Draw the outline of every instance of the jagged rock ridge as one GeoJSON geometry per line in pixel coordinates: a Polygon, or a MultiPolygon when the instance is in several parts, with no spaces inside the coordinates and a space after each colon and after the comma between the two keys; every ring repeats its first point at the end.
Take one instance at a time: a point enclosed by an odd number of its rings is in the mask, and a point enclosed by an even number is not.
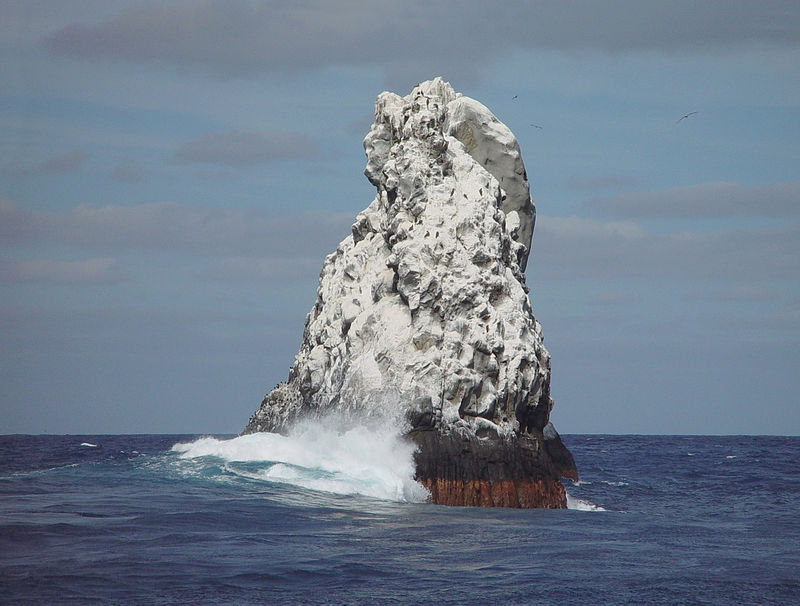
{"type": "Polygon", "coordinates": [[[364,141],[367,160],[365,175],[378,190],[374,201],[355,218],[352,231],[323,262],[316,302],[306,318],[303,341],[287,380],[267,395],[244,431],[285,431],[299,417],[337,411],[356,416],[382,416],[407,424],[409,437],[418,443],[417,478],[431,490],[433,502],[449,504],[563,507],[566,499],[558,475],[577,476],[571,456],[548,421],[553,402],[550,396],[550,357],[542,342],[541,327],[532,314],[523,272],[528,259],[535,217],[525,170],[515,136],[483,104],[454,92],[449,84],[438,78],[419,85],[405,98],[385,91],[376,98],[375,121],[364,141]]]}

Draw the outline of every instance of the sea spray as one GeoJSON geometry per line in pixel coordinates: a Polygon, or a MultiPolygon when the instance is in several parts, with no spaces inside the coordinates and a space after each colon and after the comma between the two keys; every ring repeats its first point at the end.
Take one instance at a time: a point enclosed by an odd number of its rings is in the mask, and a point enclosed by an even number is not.
{"type": "Polygon", "coordinates": [[[585,500],[573,497],[568,491],[566,494],[567,505],[567,509],[582,511],[606,511],[606,509],[585,500]]]}
{"type": "Polygon", "coordinates": [[[175,444],[171,449],[183,459],[217,458],[224,462],[228,471],[253,479],[290,484],[314,490],[338,494],[357,494],[370,497],[401,502],[423,502],[429,497],[426,489],[414,480],[413,444],[404,439],[393,424],[352,425],[337,417],[328,416],[321,419],[299,421],[286,435],[271,433],[256,433],[223,440],[211,437],[204,437],[189,443],[175,444]],[[248,463],[247,469],[237,468],[236,463],[248,463]]]}

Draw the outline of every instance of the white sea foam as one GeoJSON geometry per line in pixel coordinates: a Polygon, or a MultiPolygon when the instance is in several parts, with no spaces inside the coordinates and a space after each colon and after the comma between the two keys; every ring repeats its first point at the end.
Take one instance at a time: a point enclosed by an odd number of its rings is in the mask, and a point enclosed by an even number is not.
{"type": "MultiPolygon", "coordinates": [[[[287,436],[269,433],[257,433],[224,440],[208,437],[184,444],[177,444],[171,449],[183,459],[194,459],[202,457],[216,457],[228,463],[264,463],[254,475],[252,467],[240,475],[290,484],[314,490],[340,494],[357,494],[387,500],[406,502],[424,502],[428,496],[426,489],[414,480],[413,445],[402,439],[398,432],[389,428],[392,424],[371,427],[355,426],[344,428],[337,420],[326,419],[298,424],[287,436]]],[[[235,466],[227,465],[225,469],[238,474],[235,466]]]]}
{"type": "Polygon", "coordinates": [[[601,507],[584,500],[573,497],[567,492],[566,494],[567,502],[567,508],[572,510],[589,511],[607,511],[601,507]]]}
{"type": "Polygon", "coordinates": [[[97,448],[98,446],[97,444],[87,443],[89,442],[84,442],[80,444],[80,445],[84,447],[97,448]]]}

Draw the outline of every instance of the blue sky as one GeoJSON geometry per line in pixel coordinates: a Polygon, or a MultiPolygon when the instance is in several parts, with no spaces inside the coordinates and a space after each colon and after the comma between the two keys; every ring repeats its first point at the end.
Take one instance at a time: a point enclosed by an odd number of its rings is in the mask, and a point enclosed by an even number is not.
{"type": "Polygon", "coordinates": [[[458,90],[484,103],[517,134],[539,212],[527,275],[533,306],[552,356],[553,420],[562,433],[707,433],[800,434],[800,6],[795,2],[510,2],[490,7],[485,2],[283,2],[8,1],[0,10],[0,433],[238,432],[271,386],[284,379],[301,339],[304,316],[313,303],[321,260],[347,234],[354,215],[371,201],[375,191],[363,176],[363,138],[370,124],[375,96],[384,89],[406,94],[418,82],[441,74],[458,90]]]}

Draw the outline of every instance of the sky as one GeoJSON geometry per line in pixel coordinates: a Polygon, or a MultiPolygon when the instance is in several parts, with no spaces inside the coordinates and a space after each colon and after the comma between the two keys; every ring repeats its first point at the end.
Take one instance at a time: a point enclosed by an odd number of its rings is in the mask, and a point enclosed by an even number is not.
{"type": "Polygon", "coordinates": [[[405,95],[419,82],[438,76],[491,109],[518,137],[538,211],[527,276],[532,305],[552,357],[553,421],[561,433],[800,435],[800,4],[794,1],[590,1],[452,2],[331,0],[271,1],[4,0],[0,13],[0,433],[235,433],[241,431],[267,391],[288,375],[315,292],[322,260],[348,233],[354,217],[376,194],[365,178],[362,141],[371,124],[375,97],[385,89],[405,95]]]}

